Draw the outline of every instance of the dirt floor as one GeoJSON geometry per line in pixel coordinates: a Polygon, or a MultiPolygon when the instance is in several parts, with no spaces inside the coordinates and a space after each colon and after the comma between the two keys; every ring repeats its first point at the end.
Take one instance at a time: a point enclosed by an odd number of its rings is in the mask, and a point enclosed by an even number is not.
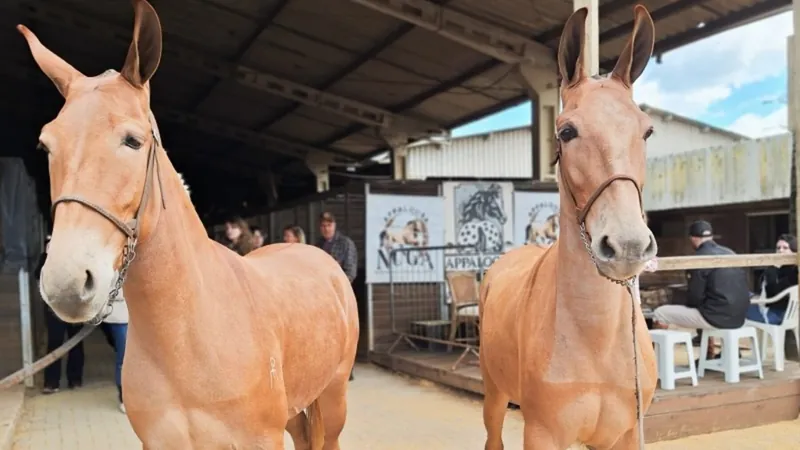
{"type": "MultiPolygon", "coordinates": [[[[433,385],[391,373],[370,365],[362,365],[356,368],[357,379],[351,384],[348,422],[341,441],[343,450],[461,450],[482,448],[484,437],[480,399],[446,390],[433,385]]],[[[28,399],[14,438],[13,450],[140,450],[141,446],[115,402],[115,389],[109,384],[94,384],[75,391],[66,391],[48,396],[37,395],[28,399]]],[[[647,445],[647,450],[800,450],[800,420],[744,430],[738,430],[647,445]]],[[[508,411],[504,435],[506,449],[521,449],[522,420],[518,411],[508,411]]],[[[287,435],[287,449],[293,448],[287,435]]]]}

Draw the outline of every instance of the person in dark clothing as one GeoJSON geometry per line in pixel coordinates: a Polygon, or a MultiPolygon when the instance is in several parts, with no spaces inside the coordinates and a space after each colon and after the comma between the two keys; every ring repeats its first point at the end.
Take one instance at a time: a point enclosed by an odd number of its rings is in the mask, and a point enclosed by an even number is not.
{"type": "MultiPolygon", "coordinates": [[[[665,305],[655,309],[653,317],[655,327],[662,328],[674,327],[693,329],[735,329],[743,326],[746,314],[750,304],[750,299],[746,271],[742,268],[711,268],[688,270],[686,275],[688,285],[686,305],[665,305]]],[[[689,234],[696,255],[730,255],[735,254],[732,250],[716,243],[713,239],[713,229],[707,221],[696,221],[690,227],[689,234]]],[[[709,345],[708,357],[713,357],[713,346],[709,345]]]]}
{"type": "MultiPolygon", "coordinates": [[[[330,212],[323,212],[320,216],[320,233],[321,235],[316,245],[331,255],[341,266],[351,284],[352,284],[357,274],[358,255],[356,246],[350,238],[337,231],[335,217],[330,212]]],[[[350,381],[355,378],[351,370],[350,381]]]]}
{"type": "Polygon", "coordinates": [[[226,246],[240,255],[243,256],[256,249],[254,239],[250,227],[247,222],[240,217],[235,217],[225,222],[225,232],[228,243],[226,246]]]}
{"type": "MultiPolygon", "coordinates": [[[[764,298],[772,298],[788,288],[798,284],[798,271],[796,265],[785,265],[769,267],[765,269],[760,281],[764,298]]],[[[782,323],[789,301],[789,294],[777,301],[766,305],[762,308],[755,304],[750,305],[746,317],[749,320],[777,325],[782,323]]],[[[776,242],[776,253],[792,254],[797,252],[797,240],[792,234],[782,234],[776,242]]]]}
{"type": "MultiPolygon", "coordinates": [[[[47,353],[51,352],[62,345],[65,341],[65,334],[69,339],[76,335],[82,326],[65,322],[56,316],[49,306],[45,305],[45,315],[47,334],[47,353]]],[[[83,342],[79,342],[74,348],[70,350],[67,356],[66,373],[68,385],[70,389],[81,387],[83,383],[84,353],[83,342]]],[[[44,369],[44,387],[42,393],[47,394],[58,392],[60,388],[61,372],[61,360],[59,359],[44,369]]],[[[45,252],[41,255],[34,273],[37,284],[40,278],[42,268],[46,260],[50,237],[48,235],[45,246],[45,252]]]]}
{"type": "Polygon", "coordinates": [[[356,247],[353,241],[348,237],[337,231],[335,218],[330,212],[325,212],[320,215],[320,237],[316,245],[331,255],[341,266],[351,283],[353,282],[357,274],[357,270],[358,256],[356,247]]]}

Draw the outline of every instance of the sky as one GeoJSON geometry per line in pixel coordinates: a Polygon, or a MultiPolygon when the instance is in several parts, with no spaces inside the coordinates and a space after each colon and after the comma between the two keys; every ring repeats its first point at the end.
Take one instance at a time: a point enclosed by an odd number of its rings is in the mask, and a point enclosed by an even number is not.
{"type": "MultiPolygon", "coordinates": [[[[786,92],[787,74],[786,51],[787,37],[792,34],[792,12],[786,12],[696,42],[663,55],[661,65],[652,58],[641,78],[634,85],[634,99],[639,103],[644,103],[754,138],[765,137],[786,132],[787,118],[786,92]]],[[[454,130],[452,136],[462,136],[527,125],[531,122],[531,105],[527,102],[454,130]]]]}

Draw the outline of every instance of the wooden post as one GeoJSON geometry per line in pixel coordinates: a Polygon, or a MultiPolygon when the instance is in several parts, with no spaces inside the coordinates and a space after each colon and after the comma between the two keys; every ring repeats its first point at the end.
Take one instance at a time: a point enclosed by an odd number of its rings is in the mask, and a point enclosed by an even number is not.
{"type": "Polygon", "coordinates": [[[583,57],[584,66],[587,72],[590,76],[599,74],[599,0],[573,0],[573,11],[584,7],[588,7],[588,16],[586,22],[586,45],[583,57]]]}
{"type": "MultiPolygon", "coordinates": [[[[800,100],[798,96],[799,91],[797,83],[800,82],[800,77],[798,77],[798,64],[800,61],[800,45],[797,45],[793,35],[788,37],[787,46],[787,77],[788,81],[787,92],[788,127],[791,133],[791,140],[795,183],[791,188],[794,192],[794,209],[795,216],[789,219],[793,219],[796,225],[795,236],[800,236],[800,231],[799,222],[797,215],[800,210],[800,196],[798,196],[798,186],[800,186],[800,164],[798,164],[800,155],[797,150],[797,140],[800,129],[800,100]]],[[[794,31],[800,24],[800,0],[793,0],[793,19],[794,31]]],[[[794,354],[796,347],[787,345],[784,347],[792,352],[786,355],[794,354]]],[[[800,270],[800,252],[797,252],[797,256],[798,270],[800,270]]]]}

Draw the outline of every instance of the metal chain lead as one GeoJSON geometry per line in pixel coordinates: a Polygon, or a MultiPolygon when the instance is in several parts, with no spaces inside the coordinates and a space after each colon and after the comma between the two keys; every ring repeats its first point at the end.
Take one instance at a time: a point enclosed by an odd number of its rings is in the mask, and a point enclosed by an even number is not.
{"type": "MultiPolygon", "coordinates": [[[[638,431],[638,449],[644,450],[643,413],[643,407],[641,391],[641,382],[639,374],[638,345],[638,341],[636,333],[636,326],[637,320],[635,306],[634,280],[636,276],[623,280],[618,280],[607,276],[601,273],[603,277],[616,284],[626,287],[630,296],[632,312],[631,318],[633,338],[633,357],[635,373],[635,391],[638,431]]],[[[593,264],[597,267],[597,261],[589,240],[584,223],[580,223],[580,237],[586,250],[590,257],[593,264]]]]}
{"type": "Polygon", "coordinates": [[[137,239],[132,237],[128,237],[126,243],[122,251],[122,261],[118,275],[113,287],[110,292],[107,300],[101,311],[93,318],[86,322],[89,325],[96,326],[103,322],[113,311],[113,302],[118,297],[124,283],[128,269],[135,257],[135,247],[137,243],[137,239]]]}

